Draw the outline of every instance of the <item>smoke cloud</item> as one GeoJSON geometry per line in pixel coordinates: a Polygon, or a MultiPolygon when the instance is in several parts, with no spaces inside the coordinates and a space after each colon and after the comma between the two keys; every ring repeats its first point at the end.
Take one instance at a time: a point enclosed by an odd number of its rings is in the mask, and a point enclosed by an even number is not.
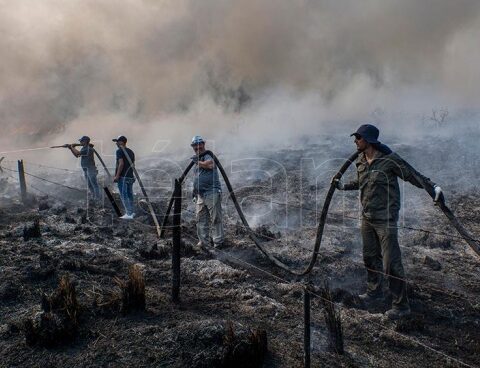
{"type": "Polygon", "coordinates": [[[480,48],[480,2],[476,0],[345,0],[340,2],[329,0],[162,0],[127,0],[120,2],[111,0],[0,1],[0,48],[2,56],[0,67],[0,119],[3,133],[1,140],[4,148],[40,146],[49,143],[66,143],[86,133],[99,140],[109,140],[114,136],[125,134],[137,141],[137,149],[149,150],[161,139],[186,146],[191,135],[200,134],[219,141],[233,134],[254,142],[274,141],[331,129],[332,122],[371,120],[374,111],[404,130],[402,119],[394,119],[392,114],[401,112],[418,118],[436,107],[477,110],[480,91],[480,48]]]}

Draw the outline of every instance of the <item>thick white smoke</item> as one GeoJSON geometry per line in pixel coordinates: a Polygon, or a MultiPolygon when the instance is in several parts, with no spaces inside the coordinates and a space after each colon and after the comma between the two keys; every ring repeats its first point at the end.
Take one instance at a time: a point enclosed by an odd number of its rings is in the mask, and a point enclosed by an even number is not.
{"type": "Polygon", "coordinates": [[[448,107],[451,113],[459,109],[477,109],[480,90],[480,49],[480,2],[476,0],[343,0],[201,0],[128,0],[120,2],[113,0],[19,0],[0,2],[0,47],[2,58],[0,69],[0,118],[2,129],[2,145],[5,149],[37,146],[71,141],[86,133],[96,140],[108,140],[113,136],[126,133],[139,150],[149,151],[157,140],[169,140],[175,145],[188,145],[189,136],[199,133],[220,142],[233,134],[255,143],[276,142],[323,131],[331,122],[372,120],[379,111],[385,125],[393,129],[414,117],[420,122],[422,114],[431,114],[431,108],[448,107]],[[409,118],[395,119],[393,113],[405,113],[409,118]]]}

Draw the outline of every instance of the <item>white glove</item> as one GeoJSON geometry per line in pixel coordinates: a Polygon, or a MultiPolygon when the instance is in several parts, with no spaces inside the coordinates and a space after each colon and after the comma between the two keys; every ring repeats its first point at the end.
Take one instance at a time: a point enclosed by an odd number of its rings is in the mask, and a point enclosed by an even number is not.
{"type": "Polygon", "coordinates": [[[337,178],[333,177],[331,181],[331,184],[334,184],[335,188],[339,190],[344,190],[344,184],[341,178],[337,178]]]}
{"type": "Polygon", "coordinates": [[[436,185],[434,187],[434,191],[435,195],[434,199],[435,203],[436,201],[437,203],[442,195],[442,190],[440,186],[436,185]]]}

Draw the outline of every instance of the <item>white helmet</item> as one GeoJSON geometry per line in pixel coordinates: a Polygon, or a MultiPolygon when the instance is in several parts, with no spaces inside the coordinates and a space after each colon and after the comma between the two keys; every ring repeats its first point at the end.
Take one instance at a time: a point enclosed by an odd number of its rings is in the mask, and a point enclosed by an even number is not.
{"type": "Polygon", "coordinates": [[[191,146],[197,145],[203,143],[205,143],[205,141],[201,136],[197,135],[193,137],[191,142],[191,146]]]}

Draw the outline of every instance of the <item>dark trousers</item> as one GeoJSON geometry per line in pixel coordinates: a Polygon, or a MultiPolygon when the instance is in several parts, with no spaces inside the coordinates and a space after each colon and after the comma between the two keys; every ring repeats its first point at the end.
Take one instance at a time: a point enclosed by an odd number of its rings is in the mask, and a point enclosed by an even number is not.
{"type": "Polygon", "coordinates": [[[85,180],[86,180],[88,187],[95,200],[99,200],[101,198],[100,193],[100,188],[98,184],[97,178],[98,172],[96,169],[83,169],[84,171],[85,180]]]}
{"type": "Polygon", "coordinates": [[[398,231],[396,222],[376,222],[362,218],[361,232],[363,243],[363,255],[365,267],[367,268],[367,292],[371,294],[380,293],[382,289],[383,274],[385,274],[389,283],[389,288],[393,298],[392,307],[401,309],[410,307],[407,295],[405,276],[398,239],[398,231]]]}

